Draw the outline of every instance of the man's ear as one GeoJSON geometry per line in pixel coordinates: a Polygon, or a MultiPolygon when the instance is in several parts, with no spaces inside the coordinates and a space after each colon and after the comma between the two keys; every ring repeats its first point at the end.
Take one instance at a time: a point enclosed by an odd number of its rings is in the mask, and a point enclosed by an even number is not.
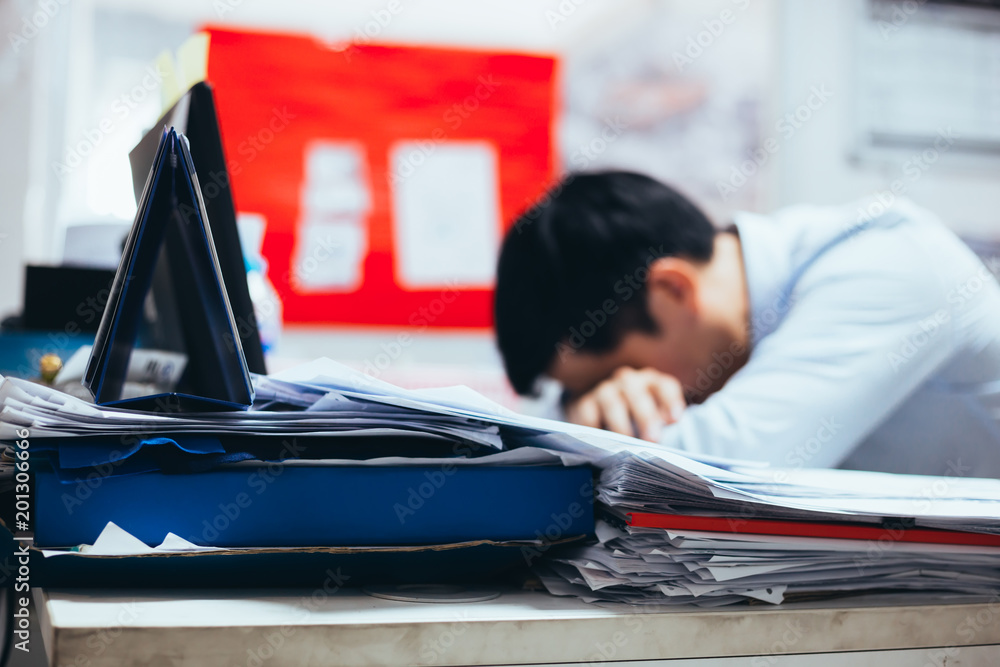
{"type": "Polygon", "coordinates": [[[650,264],[646,285],[652,310],[665,306],[679,307],[692,314],[696,314],[699,308],[698,292],[700,275],[697,267],[691,261],[676,257],[660,257],[650,264]]]}

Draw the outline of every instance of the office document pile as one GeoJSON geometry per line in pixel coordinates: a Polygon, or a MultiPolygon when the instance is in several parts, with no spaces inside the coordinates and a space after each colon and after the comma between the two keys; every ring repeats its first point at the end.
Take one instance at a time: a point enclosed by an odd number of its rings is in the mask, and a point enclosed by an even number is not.
{"type": "MultiPolygon", "coordinates": [[[[84,515],[97,512],[93,500],[65,500],[91,470],[102,474],[95,497],[114,487],[138,494],[128,483],[163,484],[164,493],[193,494],[197,475],[225,488],[228,473],[262,474],[264,465],[282,461],[284,473],[339,474],[300,482],[365,494],[372,471],[412,465],[423,475],[401,488],[424,492],[388,498],[364,510],[386,515],[379,527],[346,544],[316,525],[335,507],[312,504],[276,482],[265,497],[285,511],[298,499],[300,519],[281,529],[260,525],[262,501],[241,510],[254,519],[215,522],[199,514],[176,531],[165,518],[151,527],[117,505],[98,505],[104,512],[132,518],[133,524],[94,522],[80,543],[48,539],[45,556],[106,550],[125,556],[153,551],[192,554],[214,549],[234,553],[242,548],[314,549],[318,545],[370,545],[382,535],[383,545],[470,544],[475,535],[441,529],[465,516],[474,523],[522,512],[518,527],[479,537],[515,547],[516,561],[530,564],[549,592],[589,600],[649,605],[692,604],[714,606],[750,600],[774,603],[806,597],[876,591],[929,591],[944,597],[984,595],[1000,588],[1000,480],[896,475],[837,470],[785,469],[683,453],[617,434],[512,413],[468,389],[403,390],[326,359],[273,376],[254,376],[255,402],[247,412],[158,414],[95,406],[39,385],[7,378],[0,386],[0,440],[9,447],[0,461],[0,478],[11,478],[11,444],[25,428],[31,433],[33,455],[43,455],[53,467],[48,505],[50,517],[63,505],[73,510],[54,535],[79,537],[84,515]],[[516,470],[520,476],[485,481],[516,486],[508,495],[472,509],[461,500],[484,486],[479,480],[440,472],[443,461],[452,469],[516,470]],[[570,478],[527,477],[528,471],[558,470],[582,473],[570,478]],[[434,535],[419,539],[429,519],[438,520],[434,535]],[[312,443],[304,453],[287,451],[289,442],[312,443]],[[593,472],[600,476],[596,487],[587,484],[593,472]],[[442,500],[441,512],[427,511],[442,500]]],[[[182,503],[178,497],[159,497],[158,504],[182,503]]],[[[37,502],[46,506],[40,481],[37,502]]]]}
{"type": "Polygon", "coordinates": [[[95,405],[37,384],[7,377],[0,386],[0,438],[12,452],[16,441],[28,439],[35,487],[33,518],[34,543],[43,559],[38,570],[68,577],[72,568],[102,566],[101,575],[148,585],[139,570],[158,559],[158,580],[213,585],[226,576],[232,586],[252,580],[264,585],[316,586],[326,571],[341,572],[354,586],[385,576],[390,584],[454,579],[468,581],[524,563],[523,548],[536,551],[593,534],[593,472],[584,459],[538,447],[505,448],[500,425],[475,415],[502,409],[465,390],[403,391],[328,360],[282,374],[254,377],[255,404],[247,411],[158,413],[95,405]],[[558,534],[546,537],[552,517],[576,501],[581,507],[558,534]],[[109,559],[135,556],[136,564],[109,559]],[[220,559],[229,557],[232,567],[220,568],[220,559]]]}
{"type": "Polygon", "coordinates": [[[540,569],[540,576],[551,593],[577,596],[592,601],[618,601],[644,605],[694,604],[714,607],[748,599],[772,603],[821,596],[868,592],[934,591],[935,598],[990,595],[1000,589],[1000,480],[910,476],[841,470],[781,469],[722,461],[694,462],[671,452],[652,454],[619,454],[604,462],[598,492],[605,518],[597,524],[598,544],[569,547],[540,569]]]}

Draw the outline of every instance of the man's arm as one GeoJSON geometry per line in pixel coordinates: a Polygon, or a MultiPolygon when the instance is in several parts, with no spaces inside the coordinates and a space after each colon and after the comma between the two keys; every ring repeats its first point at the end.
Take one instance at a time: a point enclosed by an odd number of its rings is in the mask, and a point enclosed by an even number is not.
{"type": "Polygon", "coordinates": [[[590,391],[565,405],[565,416],[568,421],[596,428],[604,428],[624,435],[635,436],[654,442],[660,441],[664,427],[677,421],[685,409],[686,404],[681,384],[673,377],[653,369],[635,369],[628,367],[621,367],[590,391]]]}

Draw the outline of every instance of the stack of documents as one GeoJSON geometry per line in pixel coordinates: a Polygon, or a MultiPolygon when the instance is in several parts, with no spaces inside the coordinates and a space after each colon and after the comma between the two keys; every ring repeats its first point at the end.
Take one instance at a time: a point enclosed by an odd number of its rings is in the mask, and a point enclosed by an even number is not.
{"type": "Polygon", "coordinates": [[[884,528],[876,539],[842,539],[617,526],[601,521],[596,529],[601,542],[593,546],[569,547],[539,569],[540,578],[552,594],[575,595],[589,601],[625,602],[642,605],[664,605],[690,603],[701,606],[718,606],[749,599],[772,603],[830,595],[875,592],[923,591],[954,596],[982,596],[1000,587],[1000,543],[984,546],[903,542],[904,528],[884,528]]]}
{"type": "MultiPolygon", "coordinates": [[[[356,584],[382,569],[396,579],[481,575],[524,562],[523,549],[536,551],[593,534],[593,472],[583,457],[534,446],[510,446],[521,436],[482,415],[510,413],[466,390],[403,391],[328,360],[280,375],[254,378],[257,399],[249,411],[181,413],[157,413],[98,406],[40,385],[9,378],[0,383],[0,440],[9,444],[28,435],[35,486],[33,538],[47,561],[57,561],[85,576],[71,561],[134,557],[143,563],[170,558],[178,569],[209,560],[217,570],[222,558],[266,560],[267,569],[294,569],[297,577],[312,563],[320,573],[333,562],[343,562],[356,584]],[[553,515],[563,516],[574,503],[581,508],[552,532],[553,515]]],[[[7,456],[0,463],[9,481],[13,469],[7,456]]],[[[179,583],[191,580],[174,572],[166,573],[179,583]]]]}
{"type": "Polygon", "coordinates": [[[549,592],[590,600],[648,605],[691,604],[714,606],[745,600],[770,602],[865,592],[924,591],[946,596],[980,596],[1000,586],[1000,480],[900,475],[841,470],[780,469],[733,461],[693,461],[672,452],[619,453],[605,460],[598,492],[604,519],[597,524],[598,544],[567,547],[538,570],[549,592]]]}
{"type": "Polygon", "coordinates": [[[906,519],[921,527],[1000,533],[1000,479],[918,476],[831,469],[777,468],[741,461],[703,459],[697,462],[673,451],[651,451],[647,448],[637,453],[622,453],[606,462],[599,489],[599,497],[607,506],[623,511],[767,518],[846,521],[878,524],[887,517],[906,519]]]}
{"type": "MultiPolygon", "coordinates": [[[[777,603],[790,598],[872,591],[932,591],[941,595],[969,596],[1000,585],[1000,480],[896,475],[838,470],[778,469],[754,463],[696,456],[608,432],[515,414],[467,389],[403,390],[326,359],[281,374],[254,377],[255,403],[248,412],[160,414],[101,408],[37,385],[9,379],[0,384],[0,441],[10,443],[23,428],[31,431],[32,451],[45,453],[54,471],[40,482],[39,508],[72,508],[73,516],[61,528],[88,531],[77,543],[47,542],[46,548],[93,544],[108,529],[107,522],[82,520],[100,504],[92,499],[75,506],[73,492],[93,469],[104,481],[86,493],[106,497],[107,489],[155,489],[170,505],[186,495],[175,480],[200,473],[222,497],[206,496],[208,506],[223,509],[179,530],[166,520],[149,527],[150,509],[131,514],[111,503],[97,513],[140,542],[163,553],[185,543],[195,548],[301,548],[358,546],[327,533],[301,537],[328,509],[364,497],[366,516],[382,513],[386,534],[452,546],[480,538],[522,546],[531,540],[547,544],[517,557],[535,566],[545,586],[554,594],[577,595],[587,600],[653,604],[692,603],[711,606],[749,600],[777,603]],[[298,526],[281,532],[259,508],[295,499],[291,480],[326,474],[332,470],[323,489],[341,492],[302,503],[298,526]],[[395,488],[406,493],[381,497],[366,474],[411,465],[395,488]],[[499,476],[510,469],[571,471],[550,483],[499,476]],[[241,479],[255,481],[266,493],[240,506],[241,479]],[[566,543],[594,531],[594,498],[599,516],[595,541],[566,543]],[[472,534],[485,519],[498,522],[495,534],[472,534]],[[261,483],[277,462],[283,476],[276,482],[261,483]],[[129,479],[158,479],[156,485],[138,485],[129,479]],[[479,470],[480,479],[448,471],[479,470]],[[595,468],[600,475],[596,488],[589,477],[595,468]]],[[[0,458],[0,476],[10,468],[10,455],[0,458]]],[[[399,546],[390,540],[373,547],[399,546]]]]}

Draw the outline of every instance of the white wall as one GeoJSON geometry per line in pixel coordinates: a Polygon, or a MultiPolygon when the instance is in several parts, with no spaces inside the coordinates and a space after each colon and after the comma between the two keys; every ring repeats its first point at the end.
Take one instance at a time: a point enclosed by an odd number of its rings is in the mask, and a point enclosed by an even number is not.
{"type": "MultiPolygon", "coordinates": [[[[25,195],[28,185],[27,170],[23,161],[28,154],[29,100],[32,92],[33,50],[29,48],[15,50],[12,44],[5,44],[0,56],[0,127],[11,129],[4,138],[4,148],[0,155],[8,156],[0,159],[0,317],[18,308],[22,288],[23,272],[22,262],[24,238],[25,195]]],[[[0,33],[5,35],[19,27],[21,15],[13,3],[0,5],[0,33]]]]}
{"type": "MultiPolygon", "coordinates": [[[[875,162],[857,162],[852,156],[855,146],[855,46],[857,22],[867,0],[782,0],[780,13],[781,29],[779,116],[793,110],[807,99],[813,85],[826,85],[833,95],[776,154],[778,175],[774,202],[779,205],[799,203],[838,204],[885,190],[902,172],[903,164],[916,150],[885,158],[875,162]]],[[[907,195],[917,203],[934,211],[960,234],[1000,240],[1000,159],[974,160],[958,155],[945,155],[916,181],[907,181],[907,195]]]]}
{"type": "Polygon", "coordinates": [[[48,156],[52,146],[62,144],[63,122],[68,112],[65,106],[69,64],[63,54],[70,40],[74,14],[88,2],[83,0],[77,5],[53,3],[44,10],[35,2],[20,0],[0,5],[0,32],[4,37],[0,45],[0,125],[3,129],[3,148],[0,152],[0,317],[20,311],[22,299],[24,262],[51,259],[52,240],[58,191],[54,190],[57,180],[50,167],[48,156]]]}

